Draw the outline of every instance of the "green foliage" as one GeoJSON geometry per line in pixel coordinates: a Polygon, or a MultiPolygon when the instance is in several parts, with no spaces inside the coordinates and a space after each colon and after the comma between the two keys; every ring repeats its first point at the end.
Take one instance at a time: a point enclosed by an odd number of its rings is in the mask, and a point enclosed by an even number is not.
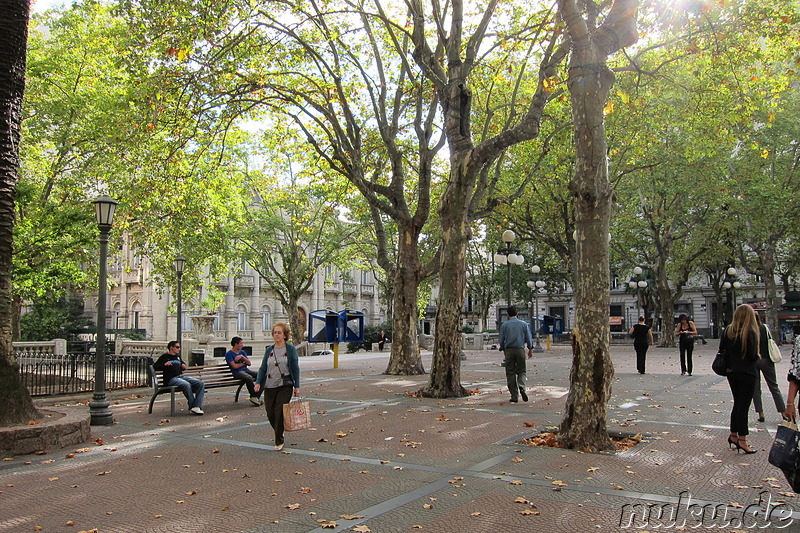
{"type": "Polygon", "coordinates": [[[44,341],[59,338],[70,340],[77,334],[83,332],[87,326],[93,325],[91,321],[83,317],[83,302],[75,296],[63,296],[45,295],[34,300],[28,311],[20,317],[21,341],[44,341]]]}

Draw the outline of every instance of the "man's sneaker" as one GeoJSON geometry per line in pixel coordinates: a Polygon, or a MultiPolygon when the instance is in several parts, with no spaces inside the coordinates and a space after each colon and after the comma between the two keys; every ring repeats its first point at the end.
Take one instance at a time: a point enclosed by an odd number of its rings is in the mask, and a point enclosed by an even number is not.
{"type": "Polygon", "coordinates": [[[249,399],[252,405],[259,406],[261,403],[259,398],[258,397],[250,396],[249,399]]]}
{"type": "Polygon", "coordinates": [[[527,395],[524,387],[520,387],[519,390],[521,396],[524,402],[528,402],[529,400],[528,395],[527,395]]]}
{"type": "Polygon", "coordinates": [[[204,413],[204,411],[199,407],[192,407],[189,411],[196,415],[203,415],[204,413]]]}
{"type": "Polygon", "coordinates": [[[275,451],[281,451],[283,449],[284,445],[285,444],[277,444],[279,445],[275,445],[274,448],[275,451]]]}

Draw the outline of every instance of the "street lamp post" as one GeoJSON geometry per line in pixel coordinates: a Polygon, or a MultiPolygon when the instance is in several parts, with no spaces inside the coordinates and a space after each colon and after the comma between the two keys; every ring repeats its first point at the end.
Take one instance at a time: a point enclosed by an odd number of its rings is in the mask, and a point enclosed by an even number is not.
{"type": "Polygon", "coordinates": [[[533,349],[534,352],[543,352],[544,350],[540,343],[540,326],[537,318],[538,314],[538,293],[540,289],[544,288],[546,284],[544,280],[538,279],[538,275],[540,272],[540,267],[534,264],[531,268],[531,272],[535,278],[527,282],[527,286],[532,290],[534,298],[533,303],[532,321],[533,321],[535,332],[535,343],[533,349]]]}
{"type": "Polygon", "coordinates": [[[95,367],[95,391],[92,399],[89,403],[90,419],[90,425],[113,425],[113,416],[106,398],[105,388],[106,358],[105,342],[106,332],[106,306],[108,241],[113,222],[114,211],[118,203],[106,195],[97,198],[94,202],[97,223],[99,230],[100,258],[98,292],[98,306],[96,336],[95,367]]]}
{"type": "Polygon", "coordinates": [[[742,286],[737,277],[737,270],[733,267],[729,267],[726,271],[726,275],[724,279],[723,286],[726,290],[731,290],[732,297],[731,318],[736,306],[736,290],[742,286]]]}
{"type": "Polygon", "coordinates": [[[176,341],[181,342],[182,330],[182,276],[184,272],[186,260],[179,254],[174,261],[174,265],[177,276],[177,330],[176,341]]]}
{"type": "Polygon", "coordinates": [[[645,316],[645,320],[647,319],[645,310],[641,296],[641,291],[647,287],[648,283],[645,279],[641,277],[643,273],[643,269],[637,265],[633,270],[633,275],[627,285],[637,294],[637,307],[642,307],[642,316],[645,316]]]}
{"type": "Polygon", "coordinates": [[[499,248],[494,257],[494,262],[500,265],[507,264],[508,268],[507,302],[508,306],[512,306],[511,297],[511,264],[521,265],[524,261],[524,256],[520,254],[520,250],[512,245],[516,237],[515,233],[511,230],[505,230],[502,235],[502,239],[506,246],[499,248]]]}

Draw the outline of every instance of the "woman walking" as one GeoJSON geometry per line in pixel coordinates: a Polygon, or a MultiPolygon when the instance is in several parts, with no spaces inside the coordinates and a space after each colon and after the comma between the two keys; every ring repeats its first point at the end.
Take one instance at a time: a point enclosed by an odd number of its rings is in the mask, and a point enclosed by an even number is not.
{"type": "Polygon", "coordinates": [[[679,336],[679,349],[681,369],[681,375],[692,375],[693,365],[692,357],[695,339],[697,332],[694,322],[690,320],[686,313],[679,314],[679,320],[676,326],[675,335],[679,336]]]}
{"type": "Polygon", "coordinates": [[[637,369],[640,374],[645,374],[645,367],[646,355],[649,345],[654,344],[652,331],[651,327],[646,324],[644,316],[639,316],[639,322],[630,328],[629,333],[634,339],[634,346],[636,353],[636,359],[637,369]]]}
{"type": "Polygon", "coordinates": [[[292,394],[299,396],[300,390],[299,386],[300,381],[298,357],[296,349],[292,344],[287,343],[290,331],[288,326],[283,322],[274,324],[272,332],[274,344],[267,347],[256,380],[254,388],[257,393],[265,386],[264,402],[267,415],[275,435],[275,451],[281,451],[284,446],[284,425],[283,406],[291,401],[292,394]]]}
{"type": "Polygon", "coordinates": [[[720,344],[719,350],[725,354],[728,372],[727,377],[733,398],[733,405],[730,417],[730,435],[727,440],[731,448],[736,447],[737,453],[742,450],[747,454],[757,453],[746,443],[746,438],[749,433],[748,422],[748,415],[758,373],[756,363],[759,357],[759,331],[755,312],[751,306],[743,304],[736,308],[732,322],[723,333],[720,344]]]}
{"type": "MultiPolygon", "coordinates": [[[[759,347],[759,358],[756,364],[757,369],[764,378],[771,394],[776,408],[779,413],[783,413],[786,409],[783,397],[777,382],[775,365],[770,358],[769,353],[769,341],[767,325],[762,322],[760,316],[756,315],[759,326],[759,334],[760,338],[759,347]]],[[[753,399],[753,403],[755,410],[758,414],[758,422],[765,422],[765,417],[761,394],[761,382],[760,375],[757,375],[753,399]]]]}

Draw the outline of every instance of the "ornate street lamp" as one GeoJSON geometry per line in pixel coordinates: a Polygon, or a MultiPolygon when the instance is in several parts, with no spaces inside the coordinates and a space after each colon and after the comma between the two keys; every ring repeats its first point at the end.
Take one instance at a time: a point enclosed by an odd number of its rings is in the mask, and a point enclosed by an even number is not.
{"type": "Polygon", "coordinates": [[[511,244],[515,240],[516,236],[512,230],[505,230],[502,235],[502,239],[505,244],[505,246],[498,249],[498,251],[494,256],[494,262],[500,265],[508,264],[508,270],[507,302],[508,306],[512,306],[511,297],[511,264],[521,265],[524,261],[524,256],[520,254],[520,250],[511,244]]]}
{"type": "Polygon", "coordinates": [[[181,342],[182,330],[182,276],[184,272],[186,260],[179,254],[174,261],[174,265],[177,276],[177,332],[176,341],[181,342]]]}
{"type": "Polygon", "coordinates": [[[726,275],[724,278],[723,287],[727,290],[731,290],[732,297],[731,318],[733,312],[736,308],[736,290],[742,286],[737,277],[737,270],[733,267],[729,267],[726,271],[726,275]]]}
{"type": "Polygon", "coordinates": [[[109,234],[112,228],[114,212],[118,203],[109,197],[104,195],[97,198],[94,203],[99,232],[100,256],[98,294],[98,306],[96,336],[95,367],[95,391],[92,399],[89,403],[90,417],[90,425],[113,425],[113,416],[106,399],[105,384],[106,352],[105,348],[106,336],[106,309],[108,244],[109,234]]]}
{"type": "Polygon", "coordinates": [[[532,323],[534,324],[535,334],[535,343],[533,349],[534,352],[543,352],[544,350],[540,343],[540,327],[538,319],[538,292],[546,285],[545,281],[538,279],[538,275],[540,272],[540,268],[537,264],[531,267],[531,272],[533,275],[533,279],[527,282],[527,286],[532,290],[534,298],[532,303],[533,305],[531,316],[532,323]]]}
{"type": "Polygon", "coordinates": [[[645,316],[645,321],[647,318],[646,313],[641,296],[642,291],[648,286],[648,282],[642,277],[643,271],[642,267],[636,266],[633,270],[633,275],[627,285],[637,294],[637,307],[642,307],[642,316],[645,316]]]}

